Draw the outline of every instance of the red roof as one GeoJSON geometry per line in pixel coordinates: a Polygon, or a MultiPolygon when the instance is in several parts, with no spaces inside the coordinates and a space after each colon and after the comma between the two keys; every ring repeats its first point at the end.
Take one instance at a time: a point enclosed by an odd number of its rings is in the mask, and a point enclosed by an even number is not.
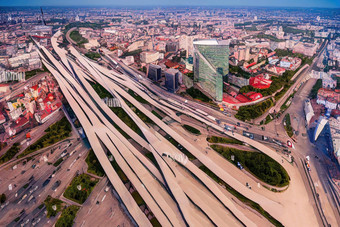
{"type": "Polygon", "coordinates": [[[38,89],[38,85],[35,85],[31,87],[33,90],[37,90],[38,89]]]}
{"type": "Polygon", "coordinates": [[[225,93],[223,95],[223,102],[229,103],[232,104],[240,103],[240,101],[239,101],[233,97],[225,93]]]}
{"type": "Polygon", "coordinates": [[[40,39],[47,39],[51,37],[47,36],[43,36],[33,35],[32,37],[40,39]]]}
{"type": "Polygon", "coordinates": [[[169,60],[168,59],[165,63],[166,66],[170,68],[173,68],[177,66],[178,67],[177,64],[178,66],[178,63],[173,62],[169,60]]]}
{"type": "Polygon", "coordinates": [[[242,94],[238,94],[236,97],[236,99],[242,103],[245,103],[250,101],[250,99],[242,94]]]}
{"type": "Polygon", "coordinates": [[[16,120],[16,124],[15,128],[25,125],[25,124],[29,122],[28,121],[26,118],[22,117],[23,118],[19,118],[16,120]]]}
{"type": "Polygon", "coordinates": [[[253,101],[257,100],[263,97],[261,93],[251,92],[247,92],[249,93],[243,94],[248,97],[253,101]]]}
{"type": "Polygon", "coordinates": [[[255,65],[257,63],[255,62],[252,63],[246,66],[246,68],[248,68],[255,65]]]}
{"type": "Polygon", "coordinates": [[[272,82],[271,80],[267,79],[264,78],[263,75],[259,75],[255,77],[251,77],[249,80],[249,84],[255,88],[262,89],[264,89],[269,88],[272,82]]]}

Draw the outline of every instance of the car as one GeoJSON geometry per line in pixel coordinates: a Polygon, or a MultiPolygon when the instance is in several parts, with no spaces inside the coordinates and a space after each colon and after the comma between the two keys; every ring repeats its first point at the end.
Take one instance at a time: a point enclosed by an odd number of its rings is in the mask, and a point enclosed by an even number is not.
{"type": "Polygon", "coordinates": [[[290,147],[292,147],[292,142],[288,140],[287,142],[287,146],[290,147]]]}
{"type": "Polygon", "coordinates": [[[49,185],[50,180],[51,179],[48,179],[44,181],[42,185],[42,187],[45,187],[48,183],[49,185]]]}
{"type": "Polygon", "coordinates": [[[270,139],[266,136],[262,136],[262,140],[264,141],[268,141],[270,139]]]}
{"type": "Polygon", "coordinates": [[[33,227],[34,226],[40,222],[41,218],[38,218],[36,221],[32,222],[33,227]]]}
{"type": "Polygon", "coordinates": [[[243,136],[245,136],[251,139],[254,139],[254,134],[252,133],[246,132],[248,131],[243,131],[243,136]]]}
{"type": "Polygon", "coordinates": [[[59,179],[58,181],[56,181],[52,187],[53,192],[54,191],[60,186],[61,182],[59,179]]]}

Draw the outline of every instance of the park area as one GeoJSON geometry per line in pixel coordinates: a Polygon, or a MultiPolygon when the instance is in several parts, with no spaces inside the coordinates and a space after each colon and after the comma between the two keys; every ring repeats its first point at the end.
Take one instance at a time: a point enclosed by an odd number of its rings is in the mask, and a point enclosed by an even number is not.
{"type": "Polygon", "coordinates": [[[67,188],[64,193],[64,197],[78,203],[79,204],[83,204],[91,193],[96,184],[97,184],[98,180],[86,174],[82,174],[75,177],[67,188]]]}

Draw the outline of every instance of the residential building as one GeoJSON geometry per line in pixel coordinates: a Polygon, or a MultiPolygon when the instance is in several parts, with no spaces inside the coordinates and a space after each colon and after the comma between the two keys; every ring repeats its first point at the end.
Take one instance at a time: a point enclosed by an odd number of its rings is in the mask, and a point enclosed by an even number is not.
{"type": "Polygon", "coordinates": [[[315,54],[318,47],[318,45],[314,44],[299,42],[298,44],[293,47],[293,53],[300,53],[305,55],[311,57],[315,54]]]}
{"type": "Polygon", "coordinates": [[[323,88],[320,88],[317,95],[317,103],[323,105],[328,109],[333,110],[333,109],[337,109],[337,107],[340,102],[340,93],[339,93],[335,91],[323,88]]]}

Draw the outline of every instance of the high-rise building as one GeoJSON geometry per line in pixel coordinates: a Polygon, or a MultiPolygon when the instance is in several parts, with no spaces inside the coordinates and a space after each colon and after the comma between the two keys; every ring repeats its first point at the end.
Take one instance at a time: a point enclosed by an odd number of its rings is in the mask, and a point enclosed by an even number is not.
{"type": "Polygon", "coordinates": [[[194,76],[195,82],[199,83],[200,87],[218,102],[221,102],[223,97],[223,80],[227,81],[227,76],[229,69],[229,41],[225,40],[220,41],[214,40],[200,40],[198,41],[194,41],[194,76]]]}
{"type": "Polygon", "coordinates": [[[178,45],[179,47],[178,43],[174,42],[168,42],[166,45],[166,52],[174,52],[178,51],[178,45]]]}
{"type": "Polygon", "coordinates": [[[148,78],[155,82],[161,79],[161,73],[162,71],[160,66],[156,65],[150,64],[148,68],[148,78]]]}
{"type": "Polygon", "coordinates": [[[165,86],[168,90],[168,91],[173,93],[173,92],[177,91],[177,90],[179,86],[179,79],[181,76],[179,71],[175,69],[171,68],[165,72],[165,86]]]}

